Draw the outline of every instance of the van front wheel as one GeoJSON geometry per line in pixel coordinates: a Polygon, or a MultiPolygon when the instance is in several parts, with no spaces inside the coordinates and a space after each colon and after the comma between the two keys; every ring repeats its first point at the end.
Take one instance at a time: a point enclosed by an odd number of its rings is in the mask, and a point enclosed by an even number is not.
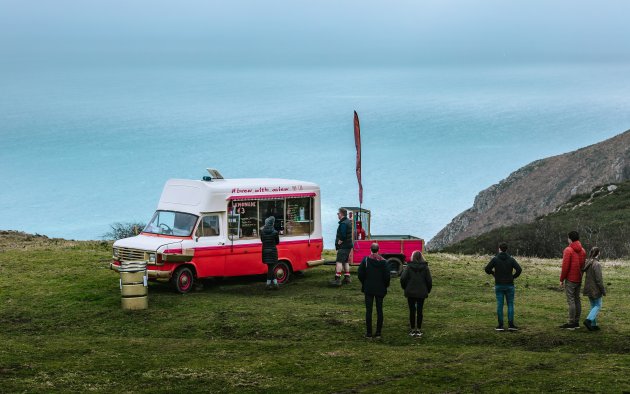
{"type": "Polygon", "coordinates": [[[191,269],[187,267],[179,267],[174,273],[171,279],[171,283],[176,290],[181,294],[185,294],[191,291],[193,287],[194,283],[194,276],[191,269]]]}

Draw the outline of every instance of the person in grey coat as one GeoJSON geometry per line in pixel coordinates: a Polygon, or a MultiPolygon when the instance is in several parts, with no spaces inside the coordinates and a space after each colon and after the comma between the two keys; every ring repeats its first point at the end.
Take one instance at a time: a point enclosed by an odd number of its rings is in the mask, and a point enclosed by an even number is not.
{"type": "Polygon", "coordinates": [[[599,327],[597,323],[597,316],[602,306],[602,298],[606,295],[606,291],[603,280],[601,264],[599,262],[599,248],[594,247],[589,251],[589,256],[582,271],[586,273],[586,277],[583,294],[589,298],[591,309],[587,317],[583,323],[589,331],[599,330],[599,327]]]}
{"type": "Polygon", "coordinates": [[[274,275],[274,270],[278,260],[278,253],[276,245],[279,243],[279,233],[274,229],[275,217],[270,215],[265,221],[264,227],[260,230],[260,236],[262,243],[262,262],[268,265],[268,269],[266,287],[269,290],[277,290],[279,287],[277,280],[274,275]]]}
{"type": "Polygon", "coordinates": [[[424,334],[420,331],[423,320],[423,309],[425,300],[431,291],[432,287],[432,278],[428,264],[419,250],[412,252],[412,260],[403,271],[400,278],[400,282],[401,286],[404,290],[404,294],[408,301],[410,329],[409,335],[413,337],[420,337],[424,334]]]}

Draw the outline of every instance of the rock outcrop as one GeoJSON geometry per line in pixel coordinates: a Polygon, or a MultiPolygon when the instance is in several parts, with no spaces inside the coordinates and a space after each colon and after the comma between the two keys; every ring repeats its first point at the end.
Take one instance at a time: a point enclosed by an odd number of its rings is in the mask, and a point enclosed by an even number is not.
{"type": "Polygon", "coordinates": [[[514,224],[531,222],[537,217],[550,213],[558,206],[568,201],[573,195],[590,192],[595,186],[630,180],[630,130],[604,141],[572,152],[535,161],[519,169],[500,182],[484,190],[477,195],[471,208],[459,214],[426,245],[429,250],[437,250],[471,236],[475,236],[499,227],[514,224]]]}

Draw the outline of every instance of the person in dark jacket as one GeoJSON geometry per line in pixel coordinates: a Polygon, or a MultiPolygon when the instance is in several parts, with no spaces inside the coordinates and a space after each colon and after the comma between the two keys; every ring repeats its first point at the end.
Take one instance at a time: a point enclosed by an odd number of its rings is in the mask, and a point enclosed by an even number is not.
{"type": "Polygon", "coordinates": [[[268,269],[266,287],[269,291],[270,289],[278,290],[279,286],[274,274],[274,270],[278,260],[278,253],[276,245],[279,244],[279,233],[274,229],[275,217],[270,215],[265,221],[264,227],[260,230],[260,236],[262,243],[262,262],[268,265],[268,269]]]}
{"type": "Polygon", "coordinates": [[[602,305],[602,298],[606,295],[606,291],[603,280],[601,266],[599,262],[599,248],[594,247],[590,250],[588,259],[582,271],[586,273],[586,277],[584,287],[583,294],[589,298],[591,309],[587,317],[583,322],[589,331],[600,330],[596,319],[602,305]]]}
{"type": "Polygon", "coordinates": [[[374,300],[376,300],[377,320],[376,331],[373,338],[380,339],[381,337],[383,322],[383,301],[390,283],[390,273],[388,265],[385,259],[378,254],[379,246],[375,242],[371,246],[371,254],[365,257],[360,264],[358,270],[358,276],[362,286],[362,291],[365,295],[366,317],[366,338],[372,338],[372,311],[374,300]]]}
{"type": "Polygon", "coordinates": [[[578,329],[581,312],[580,288],[582,283],[582,270],[584,266],[586,258],[586,253],[579,240],[579,233],[571,230],[568,234],[568,241],[569,245],[563,251],[562,265],[560,277],[560,287],[564,288],[568,306],[568,322],[560,326],[560,328],[572,330],[578,329]]]}
{"type": "Polygon", "coordinates": [[[428,263],[424,258],[421,251],[417,250],[412,253],[412,260],[403,271],[400,278],[400,282],[401,286],[404,290],[404,294],[408,301],[409,312],[410,330],[409,335],[413,337],[420,337],[424,334],[420,331],[423,319],[423,308],[425,300],[431,291],[432,287],[432,279],[428,263]]]}
{"type": "Polygon", "coordinates": [[[497,331],[504,331],[503,309],[504,303],[504,299],[507,300],[508,312],[508,329],[512,331],[519,330],[514,322],[514,299],[515,293],[514,280],[521,274],[522,270],[516,260],[507,253],[508,247],[507,243],[504,242],[499,245],[499,253],[489,262],[485,268],[486,273],[494,276],[495,280],[495,292],[497,303],[497,309],[498,325],[496,328],[497,331]]]}
{"type": "Polygon", "coordinates": [[[335,242],[335,249],[337,250],[336,263],[335,277],[330,284],[334,286],[339,286],[351,283],[350,274],[350,256],[353,248],[352,233],[352,222],[347,217],[347,210],[344,208],[339,208],[337,215],[339,220],[338,225],[335,242]],[[341,280],[342,268],[344,271],[344,277],[343,281],[341,280]]]}

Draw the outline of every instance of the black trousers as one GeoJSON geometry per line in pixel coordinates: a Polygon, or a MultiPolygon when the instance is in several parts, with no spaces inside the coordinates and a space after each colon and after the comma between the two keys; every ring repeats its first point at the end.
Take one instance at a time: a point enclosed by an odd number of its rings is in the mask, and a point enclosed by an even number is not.
{"type": "Polygon", "coordinates": [[[276,264],[267,264],[268,268],[267,276],[267,280],[273,280],[274,278],[274,269],[276,264]]]}
{"type": "Polygon", "coordinates": [[[372,313],[374,300],[376,299],[377,322],[376,329],[376,334],[380,336],[383,324],[383,301],[384,297],[372,295],[373,294],[365,294],[366,318],[366,334],[371,336],[372,332],[372,313]]]}
{"type": "Polygon", "coordinates": [[[420,329],[422,324],[423,318],[423,307],[425,299],[423,298],[416,298],[410,297],[409,299],[408,297],[409,317],[410,327],[420,329]]]}

